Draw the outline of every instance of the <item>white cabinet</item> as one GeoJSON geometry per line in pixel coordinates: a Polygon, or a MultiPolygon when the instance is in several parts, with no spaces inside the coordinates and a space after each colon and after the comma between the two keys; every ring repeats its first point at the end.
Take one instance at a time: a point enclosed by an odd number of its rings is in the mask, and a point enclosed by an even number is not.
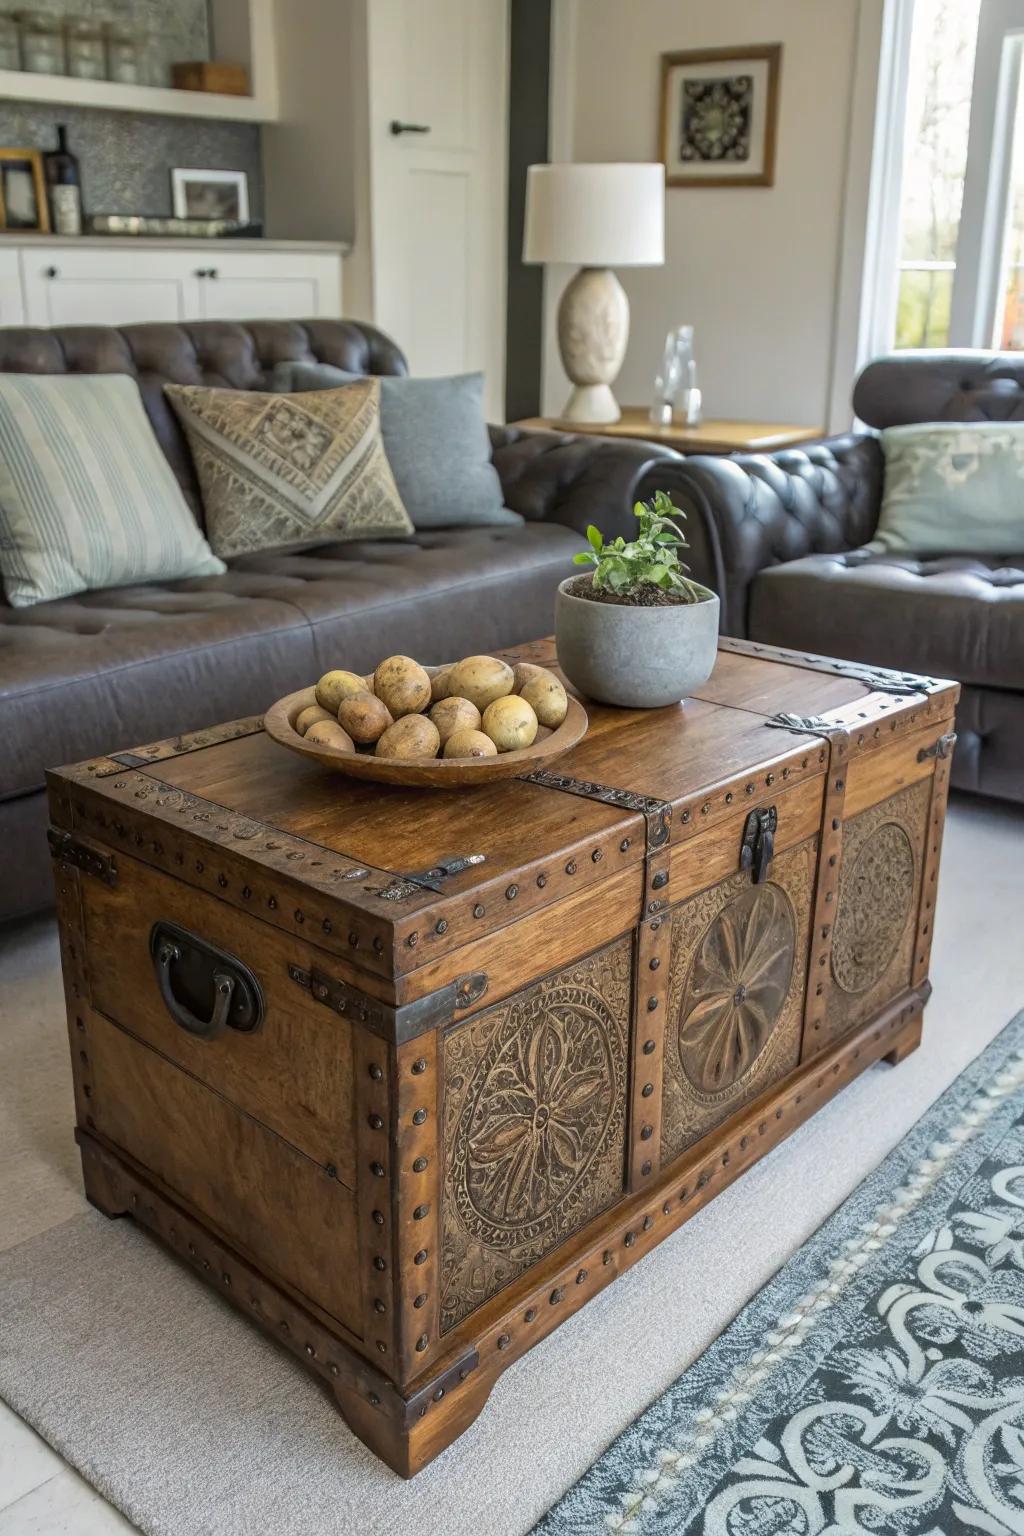
{"type": "Polygon", "coordinates": [[[25,310],[18,253],[13,250],[0,250],[0,326],[17,326],[25,323],[25,310]]]}
{"type": "Polygon", "coordinates": [[[322,318],[341,315],[340,260],[328,254],[225,252],[217,249],[208,262],[196,263],[199,310],[201,318],[230,320],[322,318]]]}
{"type": "Polygon", "coordinates": [[[234,247],[219,241],[185,247],[138,241],[132,243],[99,240],[30,242],[0,248],[0,324],[24,323],[46,327],[85,324],[116,326],[144,322],[183,322],[202,319],[244,320],[341,317],[341,249],[313,249],[281,244],[271,248],[234,247]]]}
{"type": "Polygon", "coordinates": [[[77,249],[61,245],[36,245],[21,248],[21,264],[27,323],[47,327],[79,324],[116,325],[150,321],[181,322],[198,314],[198,281],[193,274],[194,260],[188,261],[187,254],[159,250],[135,252],[122,250],[77,249]]]}

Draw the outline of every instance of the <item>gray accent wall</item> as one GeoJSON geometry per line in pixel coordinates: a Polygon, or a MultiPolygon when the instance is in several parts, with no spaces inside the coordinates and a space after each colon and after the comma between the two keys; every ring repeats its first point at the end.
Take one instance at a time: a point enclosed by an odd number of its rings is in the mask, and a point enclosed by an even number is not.
{"type": "Polygon", "coordinates": [[[543,266],[526,266],[521,259],[525,205],[526,170],[530,164],[548,161],[550,45],[550,0],[511,0],[508,165],[506,387],[506,419],[511,421],[540,414],[541,393],[543,305],[543,266]]]}
{"type": "Polygon", "coordinates": [[[0,98],[0,146],[47,149],[56,147],[56,124],[67,125],[69,146],[80,162],[85,213],[168,216],[172,213],[171,170],[176,167],[246,171],[248,178],[251,218],[260,220],[263,210],[260,128],[253,124],[18,102],[0,98]]]}

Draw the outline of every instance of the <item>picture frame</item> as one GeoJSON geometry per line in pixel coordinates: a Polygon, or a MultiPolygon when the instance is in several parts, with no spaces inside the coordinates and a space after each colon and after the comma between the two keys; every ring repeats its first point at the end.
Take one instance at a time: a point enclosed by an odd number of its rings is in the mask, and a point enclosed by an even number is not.
{"type": "Polygon", "coordinates": [[[173,168],[172,174],[173,211],[175,218],[214,218],[247,223],[250,217],[247,173],[243,171],[173,168]]]}
{"type": "Polygon", "coordinates": [[[0,148],[0,231],[23,233],[48,233],[51,229],[42,155],[39,150],[26,148],[0,148]]]}
{"type": "Polygon", "coordinates": [[[667,187],[736,187],[773,186],[774,182],[782,44],[775,43],[662,53],[661,58],[659,156],[666,168],[667,187]]]}

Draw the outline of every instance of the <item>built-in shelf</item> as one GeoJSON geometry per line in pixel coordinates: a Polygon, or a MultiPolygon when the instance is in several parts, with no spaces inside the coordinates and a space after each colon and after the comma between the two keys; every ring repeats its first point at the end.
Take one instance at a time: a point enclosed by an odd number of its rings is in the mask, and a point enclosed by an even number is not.
{"type": "Polygon", "coordinates": [[[276,105],[271,99],[253,95],[232,95],[86,79],[59,75],[45,75],[20,71],[0,70],[0,98],[115,110],[265,123],[276,120],[276,105]]]}

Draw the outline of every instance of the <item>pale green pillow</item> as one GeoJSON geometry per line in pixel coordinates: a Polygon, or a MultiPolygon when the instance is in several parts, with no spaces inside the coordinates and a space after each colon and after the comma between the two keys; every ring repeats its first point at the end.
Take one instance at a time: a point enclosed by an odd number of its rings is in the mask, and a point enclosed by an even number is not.
{"type": "Polygon", "coordinates": [[[50,375],[0,374],[0,571],[9,603],[17,608],[93,589],[224,573],[226,566],[212,553],[195,520],[149,423],[136,382],[128,375],[50,375]]]}
{"type": "Polygon", "coordinates": [[[882,506],[875,541],[889,552],[919,555],[970,553],[1003,556],[1024,553],[1024,422],[985,422],[981,423],[925,423],[890,428],[880,434],[885,463],[882,506]]]}

